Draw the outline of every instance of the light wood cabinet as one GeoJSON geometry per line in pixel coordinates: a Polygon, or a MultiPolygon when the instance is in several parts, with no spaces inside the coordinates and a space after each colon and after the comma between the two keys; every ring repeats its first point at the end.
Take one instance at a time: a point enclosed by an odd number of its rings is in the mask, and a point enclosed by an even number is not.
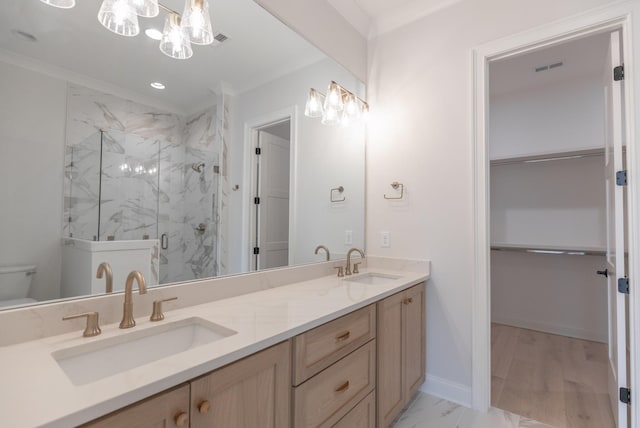
{"type": "Polygon", "coordinates": [[[293,342],[295,359],[294,366],[294,385],[298,385],[307,379],[339,360],[375,337],[376,317],[375,305],[370,305],[294,337],[293,342]]]}
{"type": "Polygon", "coordinates": [[[161,393],[84,425],[82,427],[101,428],[119,428],[123,427],[134,428],[189,428],[189,385],[186,384],[174,389],[161,393]]]}
{"type": "Polygon", "coordinates": [[[379,427],[388,427],[399,413],[406,406],[425,379],[425,284],[422,283],[378,302],[377,314],[377,352],[378,362],[377,381],[377,421],[379,427]]]}
{"type": "Polygon", "coordinates": [[[375,411],[375,392],[372,392],[359,403],[336,424],[331,428],[375,428],[375,422],[376,418],[375,411]]]}
{"type": "Polygon", "coordinates": [[[285,428],[290,426],[290,397],[291,379],[290,342],[287,341],[215,371],[191,382],[191,428],[212,428],[216,427],[227,428],[285,428]]]}

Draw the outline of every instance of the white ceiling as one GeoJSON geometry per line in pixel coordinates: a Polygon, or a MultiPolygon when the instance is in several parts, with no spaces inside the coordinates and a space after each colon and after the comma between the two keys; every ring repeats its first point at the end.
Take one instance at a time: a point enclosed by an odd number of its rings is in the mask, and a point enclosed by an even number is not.
{"type": "MultiPolygon", "coordinates": [[[[76,8],[64,10],[48,6],[38,0],[0,0],[3,4],[0,20],[0,60],[22,58],[29,61],[37,60],[37,69],[62,68],[74,74],[116,86],[128,92],[159,101],[164,105],[173,105],[176,110],[188,111],[197,105],[210,104],[211,94],[223,84],[233,92],[239,93],[325,58],[323,54],[251,0],[210,0],[214,30],[224,33],[230,39],[218,46],[193,46],[194,56],[187,60],[176,60],[165,56],[158,48],[159,42],[144,36],[144,30],[151,27],[162,30],[164,13],[155,19],[140,18],[141,34],[131,38],[115,35],[101,26],[96,17],[100,4],[100,0],[83,0],[76,2],[76,8]],[[14,28],[37,36],[38,42],[26,41],[10,33],[14,28]],[[163,82],[167,87],[164,91],[153,90],[148,84],[155,81],[163,82]]],[[[163,0],[164,4],[177,11],[182,12],[184,0],[163,0]]]]}
{"type": "Polygon", "coordinates": [[[365,37],[372,38],[378,35],[392,30],[461,1],[461,0],[338,0],[326,0],[365,37]]]}
{"type": "Polygon", "coordinates": [[[490,87],[491,95],[499,95],[554,84],[565,80],[591,76],[598,77],[603,75],[608,45],[609,34],[600,34],[514,57],[490,63],[490,87]],[[537,67],[557,63],[562,62],[564,66],[540,72],[534,71],[537,67]]]}

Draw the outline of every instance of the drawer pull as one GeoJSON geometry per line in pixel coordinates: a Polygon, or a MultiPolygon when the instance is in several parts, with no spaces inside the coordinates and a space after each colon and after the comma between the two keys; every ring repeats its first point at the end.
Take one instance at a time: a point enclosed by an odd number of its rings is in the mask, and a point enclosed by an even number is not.
{"type": "Polygon", "coordinates": [[[335,338],[337,342],[343,341],[349,338],[350,336],[350,331],[347,331],[339,335],[335,338]]]}
{"type": "Polygon", "coordinates": [[[335,392],[339,392],[338,393],[346,391],[349,387],[349,381],[347,381],[335,389],[335,392]]]}

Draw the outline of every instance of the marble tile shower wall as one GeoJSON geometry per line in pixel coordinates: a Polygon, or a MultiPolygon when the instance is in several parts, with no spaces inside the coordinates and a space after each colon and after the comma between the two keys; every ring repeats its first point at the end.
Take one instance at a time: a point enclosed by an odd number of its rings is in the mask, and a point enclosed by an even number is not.
{"type": "Polygon", "coordinates": [[[67,113],[67,142],[68,166],[73,157],[73,170],[65,175],[65,214],[64,235],[84,239],[93,239],[97,232],[99,162],[100,130],[106,131],[103,138],[103,157],[100,240],[113,236],[117,239],[142,239],[144,235],[160,239],[165,235],[169,247],[160,250],[160,284],[217,275],[217,230],[216,205],[219,197],[218,170],[213,168],[218,162],[221,143],[217,129],[218,115],[215,106],[186,118],[76,85],[69,85],[67,113]],[[205,164],[202,173],[197,173],[191,166],[200,162],[205,164]],[[201,222],[206,226],[203,234],[196,230],[201,222]],[[147,173],[135,173],[135,166],[143,168],[147,173]],[[124,166],[133,167],[131,171],[123,171],[124,166]],[[153,174],[153,168],[157,168],[159,173],[153,174]]]}

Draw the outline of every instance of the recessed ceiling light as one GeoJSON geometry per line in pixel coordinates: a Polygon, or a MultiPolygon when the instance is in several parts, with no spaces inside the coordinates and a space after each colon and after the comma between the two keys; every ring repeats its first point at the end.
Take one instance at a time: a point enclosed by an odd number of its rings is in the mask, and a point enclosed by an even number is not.
{"type": "Polygon", "coordinates": [[[165,85],[159,82],[154,82],[149,85],[152,87],[152,88],[161,90],[165,89],[165,85]]]}
{"type": "Polygon", "coordinates": [[[158,41],[162,39],[162,32],[154,28],[150,28],[145,30],[145,34],[150,38],[154,40],[158,40],[158,41]]]}

